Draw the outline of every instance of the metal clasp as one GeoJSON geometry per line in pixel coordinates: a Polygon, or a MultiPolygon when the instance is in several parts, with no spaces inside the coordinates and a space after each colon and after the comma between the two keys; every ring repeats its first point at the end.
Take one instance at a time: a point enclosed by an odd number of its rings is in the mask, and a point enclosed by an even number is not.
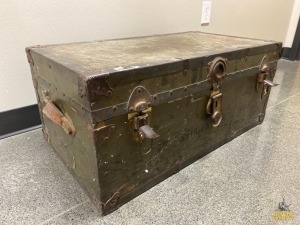
{"type": "Polygon", "coordinates": [[[207,112],[208,114],[212,114],[212,124],[215,128],[216,127],[221,123],[223,115],[222,112],[222,96],[223,94],[219,92],[218,94],[212,94],[207,106],[207,112]]]}
{"type": "Polygon", "coordinates": [[[207,109],[206,109],[208,114],[211,114],[212,124],[215,127],[219,126],[221,122],[223,117],[222,108],[222,97],[223,95],[220,90],[221,82],[225,75],[227,61],[228,60],[220,57],[216,57],[213,61],[209,63],[209,68],[208,79],[212,84],[212,89],[210,98],[207,105],[207,109]]]}
{"type": "Polygon", "coordinates": [[[132,92],[128,101],[128,118],[130,129],[132,133],[134,138],[137,142],[141,142],[145,138],[149,139],[153,139],[159,137],[159,135],[155,132],[153,130],[149,125],[150,123],[150,118],[152,110],[151,105],[152,107],[152,100],[151,96],[147,90],[143,87],[141,86],[137,86],[132,92]]]}
{"type": "Polygon", "coordinates": [[[270,80],[274,78],[270,75],[270,71],[268,59],[266,55],[265,55],[262,60],[259,73],[257,77],[256,86],[256,90],[258,91],[262,88],[261,100],[262,99],[264,99],[270,91],[270,88],[273,87],[280,85],[272,82],[274,81],[270,80]]]}

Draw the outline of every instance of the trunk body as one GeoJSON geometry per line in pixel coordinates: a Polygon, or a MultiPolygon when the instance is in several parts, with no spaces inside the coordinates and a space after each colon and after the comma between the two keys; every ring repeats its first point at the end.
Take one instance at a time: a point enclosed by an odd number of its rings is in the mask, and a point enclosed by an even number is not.
{"type": "Polygon", "coordinates": [[[174,173],[263,121],[272,82],[281,50],[281,43],[193,32],[137,38],[60,45],[38,46],[30,47],[26,49],[36,91],[45,137],[103,214],[107,214],[174,173]]]}

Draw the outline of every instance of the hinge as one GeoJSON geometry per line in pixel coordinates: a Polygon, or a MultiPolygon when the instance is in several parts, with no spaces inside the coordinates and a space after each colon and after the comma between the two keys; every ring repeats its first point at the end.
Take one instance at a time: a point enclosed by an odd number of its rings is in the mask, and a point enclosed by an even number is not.
{"type": "Polygon", "coordinates": [[[221,123],[223,117],[222,108],[222,94],[220,89],[222,80],[225,76],[226,67],[227,61],[227,59],[219,57],[218,57],[208,64],[209,66],[208,79],[212,84],[212,86],[211,95],[207,105],[207,113],[211,115],[212,126],[216,127],[221,123]]]}

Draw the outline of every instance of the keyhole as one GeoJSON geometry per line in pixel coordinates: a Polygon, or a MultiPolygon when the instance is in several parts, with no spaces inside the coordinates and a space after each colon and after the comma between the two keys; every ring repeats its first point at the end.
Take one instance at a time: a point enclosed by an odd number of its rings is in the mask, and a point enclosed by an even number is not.
{"type": "Polygon", "coordinates": [[[218,101],[216,101],[215,104],[215,108],[219,107],[218,106],[218,101]]]}

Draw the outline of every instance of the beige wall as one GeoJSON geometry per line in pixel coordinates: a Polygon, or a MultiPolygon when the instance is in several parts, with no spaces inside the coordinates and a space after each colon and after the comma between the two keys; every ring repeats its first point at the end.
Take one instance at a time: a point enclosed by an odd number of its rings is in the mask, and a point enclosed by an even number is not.
{"type": "Polygon", "coordinates": [[[207,26],[200,26],[202,0],[192,0],[188,1],[180,0],[91,0],[87,1],[71,0],[60,1],[33,0],[22,1],[14,0],[3,0],[0,9],[0,30],[1,34],[0,51],[0,112],[36,103],[33,87],[31,81],[29,68],[24,50],[25,46],[40,44],[49,44],[71,42],[86,41],[98,39],[116,38],[196,30],[241,36],[258,38],[273,39],[281,41],[285,40],[294,0],[246,0],[242,1],[234,0],[212,0],[212,7],[211,24],[207,26]]]}
{"type": "Polygon", "coordinates": [[[212,8],[211,21],[210,25],[201,28],[202,31],[224,34],[229,34],[237,36],[251,37],[255,38],[264,39],[276,40],[284,42],[286,36],[293,6],[294,0],[244,0],[240,1],[234,0],[212,0],[212,8]]]}

